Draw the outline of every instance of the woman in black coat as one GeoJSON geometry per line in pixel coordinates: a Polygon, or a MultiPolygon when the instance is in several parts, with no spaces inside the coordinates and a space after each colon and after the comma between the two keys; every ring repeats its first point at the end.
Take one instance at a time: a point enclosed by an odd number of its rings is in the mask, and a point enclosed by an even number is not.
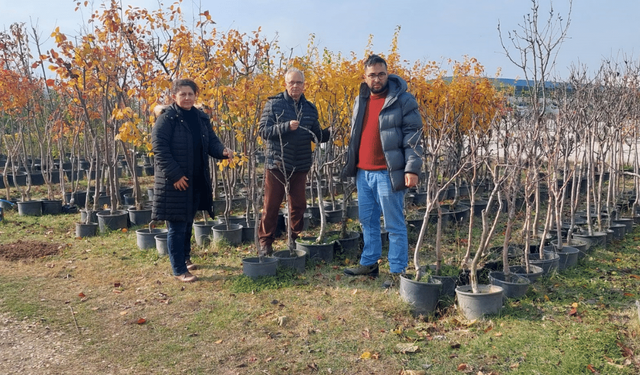
{"type": "Polygon", "coordinates": [[[168,228],[167,245],[173,272],[178,281],[191,282],[198,279],[188,271],[196,269],[190,258],[192,226],[196,211],[207,210],[212,217],[212,191],[208,155],[217,159],[226,159],[233,153],[225,147],[214,133],[208,115],[194,107],[198,92],[198,88],[194,81],[187,79],[180,79],[173,82],[171,93],[175,103],[165,108],[163,113],[158,116],[152,132],[152,142],[155,164],[155,175],[153,210],[153,220],[166,220],[168,228]]]}

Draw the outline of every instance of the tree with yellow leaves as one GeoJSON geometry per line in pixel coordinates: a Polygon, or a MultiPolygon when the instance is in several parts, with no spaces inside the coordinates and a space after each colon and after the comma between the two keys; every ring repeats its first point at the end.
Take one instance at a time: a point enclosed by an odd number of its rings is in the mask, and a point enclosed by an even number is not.
{"type": "MultiPolygon", "coordinates": [[[[448,187],[465,174],[471,194],[471,204],[473,208],[475,193],[474,188],[479,170],[486,161],[488,141],[492,123],[498,120],[504,98],[487,78],[482,76],[484,72],[483,67],[474,58],[468,58],[461,62],[453,62],[453,76],[446,77],[447,72],[433,62],[414,65],[410,75],[409,84],[419,103],[419,107],[425,120],[423,131],[424,163],[428,178],[424,186],[427,196],[425,213],[414,253],[417,280],[421,277],[418,255],[427,230],[431,210],[437,209],[439,218],[436,230],[435,248],[436,254],[436,273],[440,272],[442,256],[440,251],[442,230],[441,225],[442,210],[440,202],[448,187]]],[[[467,258],[470,251],[473,221],[473,213],[470,218],[467,258]]]]}

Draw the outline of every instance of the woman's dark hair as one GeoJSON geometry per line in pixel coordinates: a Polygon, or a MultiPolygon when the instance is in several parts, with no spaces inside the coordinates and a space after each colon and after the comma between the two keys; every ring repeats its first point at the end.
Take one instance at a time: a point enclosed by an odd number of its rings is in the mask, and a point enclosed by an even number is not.
{"type": "Polygon", "coordinates": [[[386,70],[387,64],[385,60],[381,57],[379,55],[373,54],[372,54],[365,60],[364,65],[365,68],[373,66],[379,64],[383,64],[386,70]]]}
{"type": "Polygon", "coordinates": [[[182,87],[188,86],[189,87],[194,91],[194,95],[198,93],[198,87],[196,83],[193,80],[189,79],[177,79],[175,80],[174,80],[172,85],[171,92],[172,94],[176,94],[180,89],[182,87]]]}

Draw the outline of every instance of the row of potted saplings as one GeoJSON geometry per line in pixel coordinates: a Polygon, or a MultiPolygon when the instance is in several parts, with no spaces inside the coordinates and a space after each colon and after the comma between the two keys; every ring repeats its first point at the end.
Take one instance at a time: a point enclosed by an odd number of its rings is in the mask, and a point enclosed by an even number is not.
{"type": "MultiPolygon", "coordinates": [[[[86,237],[96,235],[98,227],[101,233],[108,231],[114,231],[133,226],[146,225],[136,231],[137,246],[141,249],[156,248],[160,256],[167,254],[165,228],[156,228],[151,220],[151,209],[136,210],[131,205],[127,211],[117,210],[90,211],[87,218],[87,211],[81,209],[81,220],[76,225],[76,237],[86,237]]],[[[258,259],[250,258],[243,260],[244,273],[251,277],[255,277],[275,274],[278,259],[281,265],[292,267],[303,273],[305,265],[305,259],[309,257],[331,262],[336,250],[343,253],[359,251],[360,233],[350,232],[335,241],[327,241],[322,244],[313,244],[311,239],[302,238],[296,241],[296,249],[276,252],[273,259],[258,259]]],[[[197,216],[202,220],[194,222],[193,229],[196,245],[205,246],[211,241],[223,241],[232,246],[256,241],[255,221],[250,217],[248,221],[245,215],[217,215],[215,221],[209,218],[205,211],[197,216]]],[[[326,202],[324,206],[325,219],[329,223],[343,222],[342,217],[357,218],[357,202],[352,202],[343,208],[340,202],[326,202]]],[[[310,205],[304,216],[305,230],[314,225],[320,223],[320,211],[317,206],[310,205]]],[[[288,230],[286,207],[280,213],[278,223],[279,234],[288,230]]],[[[242,211],[246,209],[246,199],[242,197],[233,197],[232,211],[242,211]]],[[[224,205],[214,204],[214,212],[224,211],[224,205]]],[[[328,233],[328,237],[337,237],[338,233],[328,233]]],[[[152,189],[147,192],[152,195],[152,189]]],[[[125,197],[129,191],[124,192],[125,197]]]]}
{"type": "MultiPolygon", "coordinates": [[[[46,183],[44,175],[46,174],[48,181],[53,184],[58,184],[60,181],[60,172],[69,181],[77,181],[82,179],[89,174],[90,168],[90,162],[84,159],[80,159],[76,162],[67,161],[62,163],[62,170],[59,161],[53,161],[50,169],[40,164],[39,160],[28,161],[29,169],[22,166],[17,167],[14,172],[7,173],[7,179],[9,186],[40,186],[46,183]]],[[[144,165],[136,165],[136,175],[141,176],[145,174],[152,177],[154,170],[149,158],[145,155],[143,159],[144,165]]],[[[133,174],[128,166],[126,160],[119,160],[119,165],[116,171],[121,178],[124,170],[129,175],[133,174]]],[[[6,188],[3,175],[4,174],[0,173],[0,189],[6,188]]],[[[8,161],[5,159],[0,159],[0,166],[4,166],[8,161]]],[[[96,172],[94,169],[91,173],[91,178],[95,180],[96,172]]]]}
{"type": "MultiPolygon", "coordinates": [[[[400,297],[410,304],[415,315],[428,315],[434,313],[439,302],[443,301],[442,297],[457,298],[457,307],[467,320],[474,320],[486,315],[498,313],[502,307],[504,298],[520,298],[526,294],[530,285],[540,278],[553,272],[561,271],[576,266],[579,260],[597,248],[605,247],[609,243],[620,240],[628,233],[632,231],[633,225],[639,222],[640,216],[618,218],[610,220],[607,231],[592,231],[590,235],[587,230],[587,216],[584,212],[577,215],[573,222],[579,228],[571,237],[570,242],[566,237],[570,223],[562,223],[559,237],[556,230],[545,234],[540,231],[539,236],[546,236],[543,242],[543,256],[540,255],[540,245],[529,245],[529,251],[525,253],[523,245],[508,245],[505,252],[503,246],[489,248],[482,255],[486,260],[478,278],[488,278],[489,284],[479,284],[475,292],[469,284],[469,271],[462,271],[458,276],[445,276],[429,275],[425,282],[411,275],[400,278],[400,297]],[[504,253],[509,265],[509,274],[504,275],[504,253]],[[528,271],[525,265],[524,256],[528,255],[528,271]]],[[[462,215],[457,222],[450,220],[443,222],[459,225],[469,217],[462,215]]],[[[601,217],[608,219],[606,213],[601,213],[601,217]]],[[[589,216],[594,220],[594,215],[589,216]]]]}
{"type": "MultiPolygon", "coordinates": [[[[336,253],[340,254],[345,257],[358,257],[361,247],[361,234],[357,232],[332,231],[326,234],[327,239],[321,243],[317,242],[315,237],[302,237],[295,240],[293,248],[277,251],[270,257],[247,257],[242,260],[244,275],[253,278],[264,276],[272,276],[276,274],[278,266],[290,268],[301,273],[305,270],[307,259],[329,263],[333,261],[336,253]]],[[[229,245],[235,246],[245,243],[257,243],[255,227],[256,223],[252,217],[247,222],[246,215],[230,216],[226,218],[222,216],[217,216],[216,220],[208,220],[206,212],[199,215],[203,220],[194,222],[193,229],[196,245],[205,246],[211,241],[216,242],[223,241],[229,245]]],[[[166,229],[151,228],[137,230],[137,243],[140,248],[151,248],[155,246],[160,256],[166,255],[166,229]]],[[[326,223],[346,223],[346,218],[357,219],[357,207],[353,202],[347,206],[335,202],[324,204],[325,219],[326,223]],[[340,212],[342,216],[337,216],[334,212],[340,212]]],[[[304,230],[321,225],[320,212],[316,206],[310,205],[304,215],[304,230]]],[[[276,236],[287,233],[288,239],[291,235],[288,224],[288,215],[285,208],[280,211],[276,236]]]]}
{"type": "MultiPolygon", "coordinates": [[[[500,271],[503,261],[489,260],[483,268],[488,274],[490,285],[480,285],[480,293],[471,292],[468,285],[455,286],[462,277],[430,276],[426,283],[406,277],[401,278],[400,294],[403,299],[411,304],[415,314],[429,314],[434,311],[441,296],[457,296],[459,308],[468,319],[476,319],[486,314],[497,313],[502,306],[502,298],[520,298],[527,292],[529,285],[540,277],[556,270],[562,270],[575,266],[580,258],[597,247],[606,246],[608,242],[621,239],[632,227],[635,218],[622,218],[611,221],[607,232],[595,232],[591,234],[574,233],[570,242],[563,238],[563,246],[558,250],[558,239],[548,235],[543,248],[543,256],[539,256],[539,245],[531,245],[529,253],[529,271],[522,265],[509,266],[511,273],[507,275],[500,271]]],[[[337,239],[316,245],[311,239],[297,239],[295,249],[280,251],[271,259],[248,258],[243,260],[243,271],[247,276],[256,277],[274,274],[278,264],[304,272],[306,258],[316,258],[330,263],[337,251],[349,256],[357,256],[360,248],[360,233],[350,232],[345,235],[340,233],[328,233],[337,239]]],[[[98,227],[103,232],[132,226],[149,225],[136,231],[137,243],[141,249],[156,248],[160,256],[166,254],[166,229],[154,228],[151,221],[151,211],[149,206],[142,210],[136,210],[132,207],[125,211],[109,210],[90,212],[81,209],[81,219],[76,228],[76,237],[95,236],[98,227]]],[[[207,215],[203,212],[203,220],[194,224],[194,236],[198,245],[203,246],[210,240],[217,241],[223,240],[232,245],[255,241],[254,223],[242,216],[229,216],[227,224],[223,216],[218,216],[217,221],[207,220],[207,215]]],[[[343,219],[334,212],[344,212],[344,217],[357,218],[357,200],[344,207],[339,203],[325,203],[325,218],[330,222],[338,222],[343,219]]],[[[524,248],[512,244],[508,249],[508,260],[511,265],[524,257],[524,248]]],[[[310,206],[305,217],[305,227],[319,223],[317,207],[310,206]]],[[[454,218],[442,222],[457,225],[468,219],[468,211],[461,207],[454,218]]],[[[40,207],[31,211],[24,209],[27,214],[48,213],[46,201],[32,201],[40,207]]],[[[286,210],[282,211],[279,220],[279,229],[286,232],[286,210]]],[[[120,188],[123,202],[131,195],[131,188],[120,188]]],[[[577,226],[586,225],[586,215],[574,219],[577,226]]],[[[490,255],[502,252],[502,247],[487,250],[490,255]]],[[[409,230],[416,229],[418,225],[409,220],[409,230]]],[[[429,213],[430,222],[436,222],[436,215],[429,213]]],[[[233,200],[238,205],[247,204],[242,200],[233,200]]],[[[56,201],[54,213],[59,213],[56,201]]],[[[103,192],[98,198],[105,197],[103,192]]],[[[563,223],[564,229],[569,223],[563,223]]]]}
{"type": "MultiPolygon", "coordinates": [[[[101,193],[96,196],[94,190],[86,191],[65,192],[65,201],[58,199],[28,200],[11,202],[18,207],[18,213],[22,216],[56,215],[63,212],[68,213],[76,213],[77,207],[84,207],[88,196],[92,203],[96,198],[99,207],[110,204],[110,197],[105,194],[104,184],[101,193]],[[65,207],[64,202],[70,202],[65,207]]],[[[42,172],[38,169],[38,165],[34,165],[35,172],[28,173],[24,172],[18,180],[9,179],[10,186],[36,186],[44,184],[44,180],[40,181],[42,178],[42,172]],[[27,180],[27,176],[32,177],[27,180]]],[[[120,200],[125,205],[133,205],[132,188],[121,187],[120,190],[120,200]]],[[[76,169],[71,175],[71,170],[64,170],[66,178],[69,182],[77,181],[83,178],[85,169],[76,169]]],[[[54,184],[59,184],[59,175],[58,171],[53,171],[50,176],[50,182],[54,184]]],[[[153,176],[153,169],[143,169],[143,166],[138,165],[139,169],[138,176],[145,170],[146,175],[153,176]]],[[[96,171],[91,171],[91,179],[95,179],[96,175],[96,171]]],[[[118,169],[121,178],[122,166],[118,169]]],[[[0,184],[0,188],[5,188],[4,184],[0,184]]],[[[84,166],[81,162],[78,166],[84,166]]],[[[90,173],[86,169],[87,175],[90,173]]],[[[96,176],[100,177],[100,172],[96,176]]],[[[128,171],[129,175],[133,172],[128,171]]],[[[11,177],[10,173],[7,177],[11,177]]],[[[0,182],[2,177],[0,174],[0,182]]]]}

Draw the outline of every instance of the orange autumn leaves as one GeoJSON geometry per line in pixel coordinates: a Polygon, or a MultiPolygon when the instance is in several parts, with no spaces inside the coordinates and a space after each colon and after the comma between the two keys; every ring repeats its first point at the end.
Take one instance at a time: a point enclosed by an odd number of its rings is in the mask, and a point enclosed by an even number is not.
{"type": "MultiPolygon", "coordinates": [[[[292,57],[289,51],[281,51],[276,41],[261,34],[260,29],[246,34],[233,29],[223,31],[216,29],[209,12],[205,10],[194,25],[183,20],[179,1],[164,9],[150,10],[133,7],[120,8],[119,3],[113,0],[102,9],[92,12],[83,35],[70,37],[57,30],[51,34],[57,46],[38,57],[32,66],[38,67],[43,60],[56,79],[48,77],[36,84],[50,89],[68,104],[62,107],[67,113],[60,116],[70,132],[106,124],[114,129],[113,138],[150,152],[150,130],[156,118],[152,115],[154,106],[170,103],[169,90],[172,79],[191,76],[201,87],[199,103],[211,118],[215,131],[236,143],[236,150],[244,149],[247,142],[258,142],[257,129],[262,107],[269,96],[283,90],[284,74],[288,66],[296,66],[306,73],[306,95],[318,108],[322,127],[334,127],[334,145],[339,149],[347,146],[352,106],[362,80],[362,61],[373,51],[371,38],[362,56],[353,53],[345,55],[318,48],[312,34],[306,54],[292,57]]],[[[503,96],[485,76],[483,66],[471,57],[461,62],[449,61],[451,72],[435,62],[418,62],[409,68],[398,52],[399,27],[394,35],[389,53],[385,55],[391,71],[408,80],[410,90],[418,99],[425,126],[425,133],[447,129],[462,137],[475,129],[485,129],[504,109],[503,96]]],[[[19,79],[25,74],[15,69],[0,71],[7,86],[23,86],[19,79]]],[[[0,98],[3,108],[17,107],[18,97],[5,95],[0,98]]],[[[235,166],[247,162],[239,154],[235,159],[223,163],[218,167],[235,166]]]]}
{"type": "Polygon", "coordinates": [[[484,67],[474,58],[466,57],[463,62],[449,61],[453,70],[452,74],[438,66],[434,62],[415,66],[410,74],[412,78],[410,82],[420,106],[420,110],[425,122],[425,132],[452,132],[458,135],[465,135],[471,132],[482,132],[487,131],[492,122],[498,119],[505,112],[505,93],[497,89],[492,81],[484,75],[484,67]],[[424,75],[435,76],[433,80],[423,80],[424,75]]]}

